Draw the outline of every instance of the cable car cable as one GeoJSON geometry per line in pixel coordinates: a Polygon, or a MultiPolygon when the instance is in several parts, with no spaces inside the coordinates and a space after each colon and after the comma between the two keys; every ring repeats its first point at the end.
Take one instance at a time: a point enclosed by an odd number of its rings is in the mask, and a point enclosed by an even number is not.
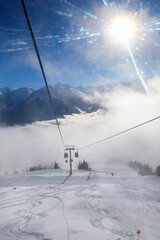
{"type": "Polygon", "coordinates": [[[59,123],[57,117],[55,109],[51,96],[49,88],[45,74],[42,62],[40,56],[37,44],[35,38],[33,30],[29,17],[27,10],[26,5],[24,0],[21,0],[22,5],[25,15],[29,29],[32,39],[33,43],[37,56],[41,70],[43,77],[46,87],[49,98],[53,112],[56,122],[60,136],[63,146],[63,147],[65,146],[62,134],[59,123]]]}
{"type": "Polygon", "coordinates": [[[98,141],[82,147],[78,148],[79,149],[84,149],[100,143],[106,141],[110,139],[118,136],[132,130],[142,126],[156,120],[160,118],[160,116],[159,116],[155,118],[154,118],[142,123],[132,127],[123,131],[108,137],[98,141]]]}

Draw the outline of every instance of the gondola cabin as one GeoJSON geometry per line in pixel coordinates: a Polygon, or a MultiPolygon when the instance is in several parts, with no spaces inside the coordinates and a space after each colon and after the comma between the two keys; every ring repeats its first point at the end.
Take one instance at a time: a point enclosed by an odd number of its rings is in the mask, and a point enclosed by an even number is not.
{"type": "Polygon", "coordinates": [[[78,158],[79,157],[79,153],[77,152],[75,152],[75,158],[78,158]]]}
{"type": "Polygon", "coordinates": [[[68,158],[68,153],[64,153],[64,158],[68,158]]]}

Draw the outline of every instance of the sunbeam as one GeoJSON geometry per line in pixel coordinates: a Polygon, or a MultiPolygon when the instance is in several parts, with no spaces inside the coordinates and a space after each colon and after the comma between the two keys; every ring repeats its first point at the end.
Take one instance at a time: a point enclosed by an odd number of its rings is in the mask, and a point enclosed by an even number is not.
{"type": "Polygon", "coordinates": [[[139,78],[139,79],[141,82],[146,93],[149,95],[149,91],[147,86],[144,80],[141,75],[136,62],[133,55],[130,47],[128,41],[126,41],[126,45],[131,58],[134,66],[137,74],[139,78]]]}

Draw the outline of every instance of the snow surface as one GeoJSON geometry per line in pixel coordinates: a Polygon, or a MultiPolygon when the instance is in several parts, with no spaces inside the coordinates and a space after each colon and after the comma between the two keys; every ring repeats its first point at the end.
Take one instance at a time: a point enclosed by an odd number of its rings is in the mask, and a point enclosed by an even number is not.
{"type": "Polygon", "coordinates": [[[104,170],[108,173],[97,173],[89,176],[88,172],[82,171],[74,171],[72,176],[63,184],[60,184],[68,177],[68,172],[64,170],[53,170],[39,171],[28,173],[4,176],[0,176],[0,240],[65,240],[133,240],[137,240],[137,235],[136,233],[139,228],[141,231],[140,239],[147,240],[160,240],[160,178],[153,176],[142,177],[132,170],[126,167],[113,167],[104,170]],[[109,173],[114,172],[114,177],[109,173]]]}

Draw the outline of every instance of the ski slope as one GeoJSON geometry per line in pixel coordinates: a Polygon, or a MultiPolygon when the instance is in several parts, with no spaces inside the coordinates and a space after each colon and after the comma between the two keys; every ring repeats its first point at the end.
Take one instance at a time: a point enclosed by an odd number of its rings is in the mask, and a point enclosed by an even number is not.
{"type": "Polygon", "coordinates": [[[95,240],[137,240],[137,235],[136,233],[139,228],[141,231],[140,239],[145,240],[160,240],[160,178],[153,176],[142,177],[138,176],[136,172],[126,167],[111,167],[105,170],[109,174],[97,173],[89,176],[88,172],[80,171],[74,171],[72,176],[63,184],[61,184],[68,175],[67,171],[63,170],[50,170],[4,176],[0,176],[0,240],[95,240]],[[110,172],[114,172],[114,176],[111,175],[110,172]]]}

